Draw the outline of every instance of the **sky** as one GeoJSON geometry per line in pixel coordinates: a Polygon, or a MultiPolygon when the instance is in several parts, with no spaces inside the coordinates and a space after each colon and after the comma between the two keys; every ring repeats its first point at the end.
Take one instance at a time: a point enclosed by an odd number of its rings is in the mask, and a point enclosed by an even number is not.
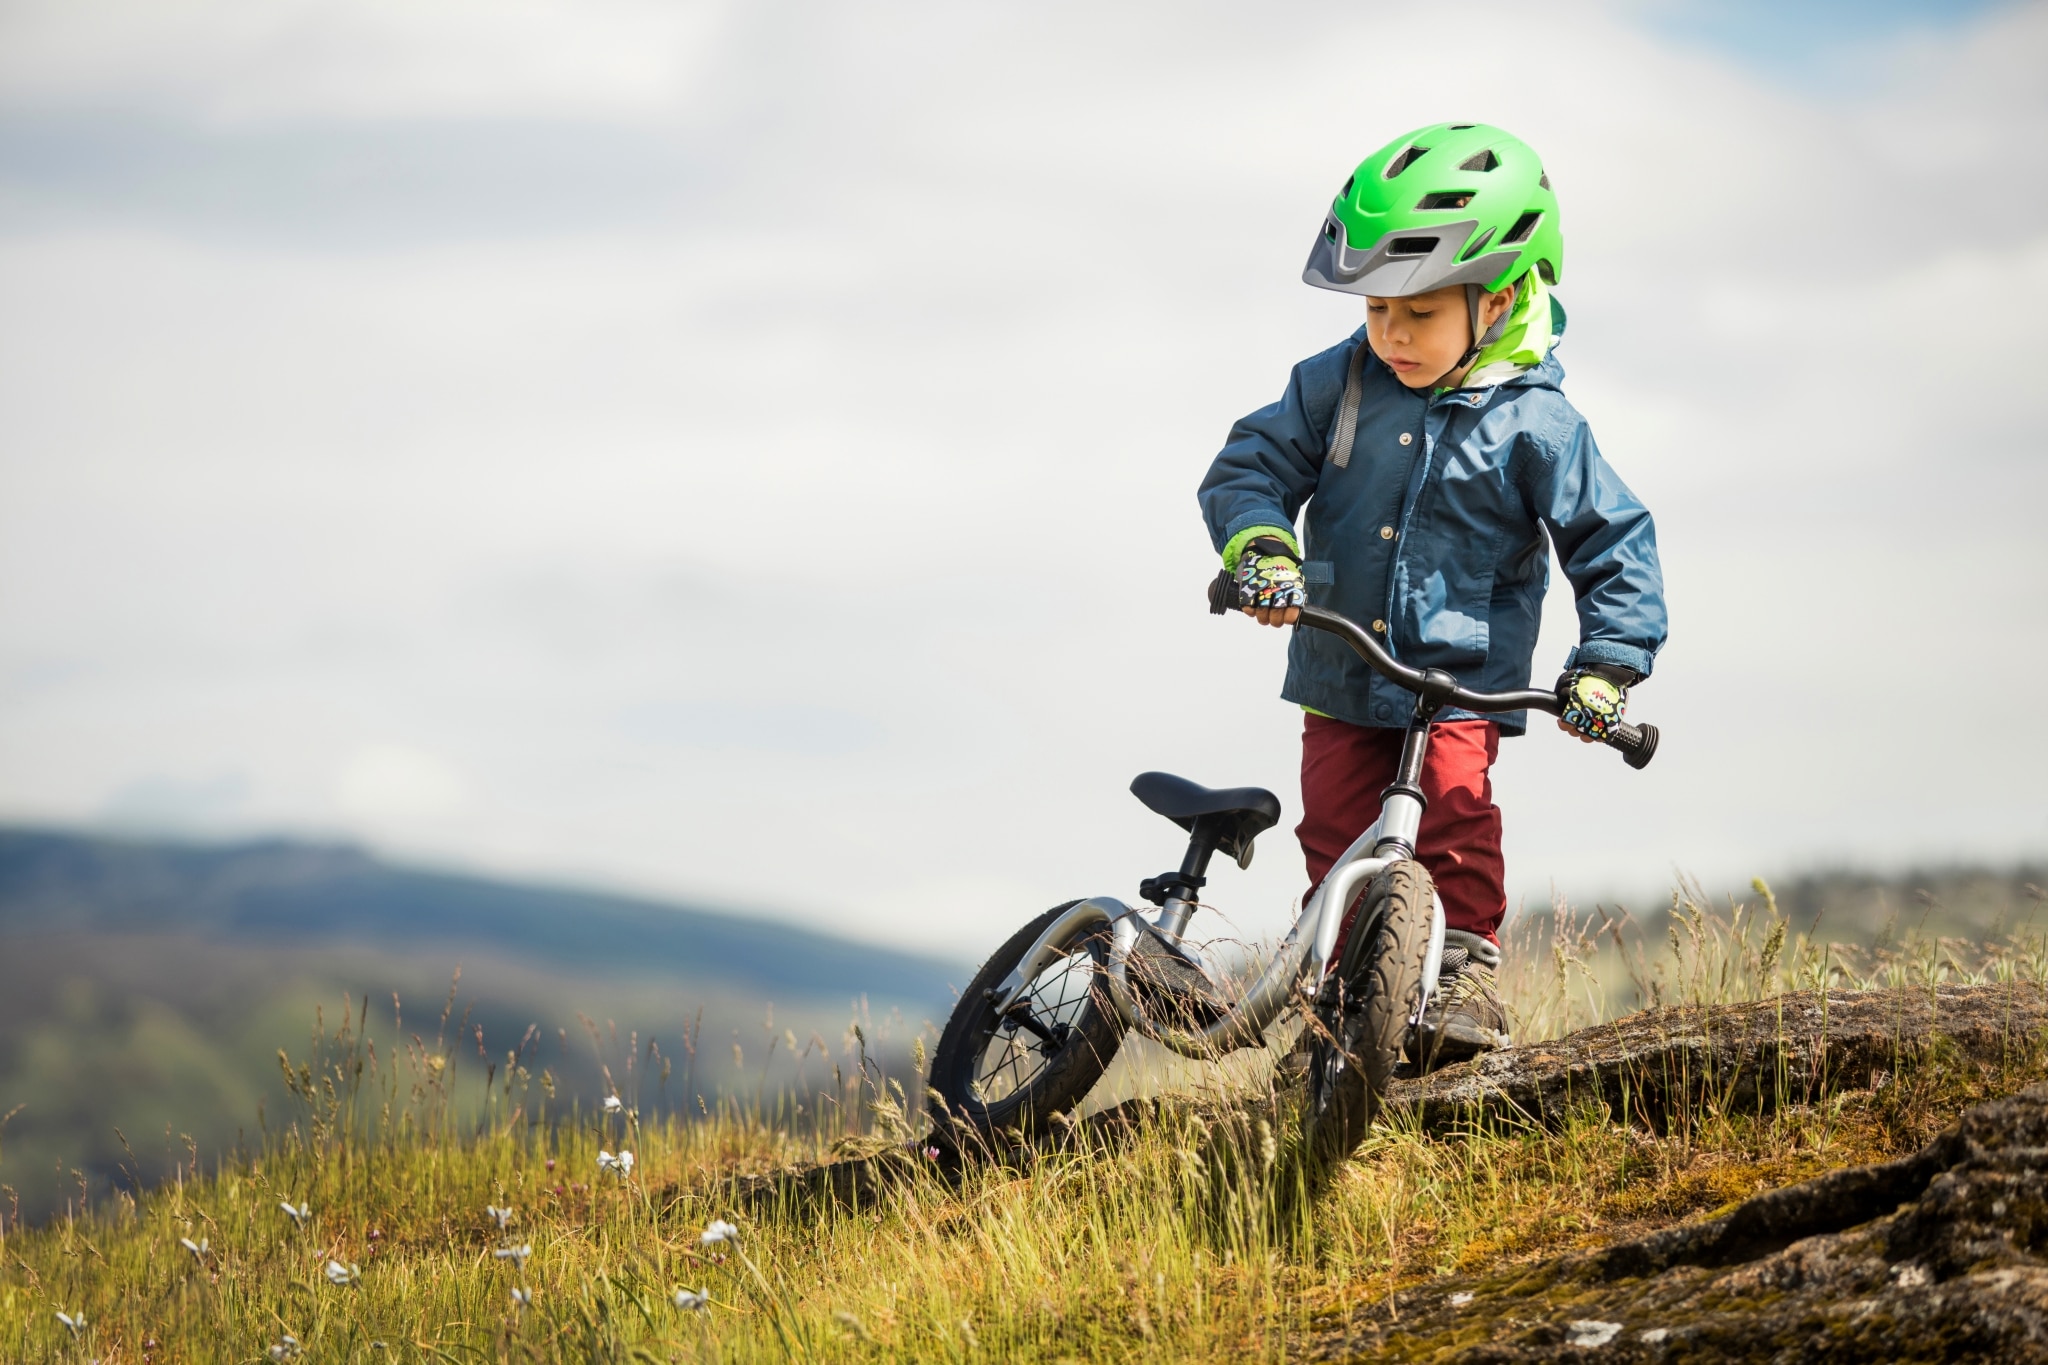
{"type": "MultiPolygon", "coordinates": [[[[1276,790],[1289,812],[1248,872],[1221,871],[1209,889],[1231,933],[1275,933],[1298,891],[1298,713],[1277,699],[1285,638],[1203,608],[1214,565],[1193,492],[1233,419],[1278,397],[1292,365],[1354,329],[1359,301],[1298,282],[1328,197],[1360,158],[1408,128],[1447,119],[1502,123],[1541,151],[1563,204],[1567,391],[1659,526],[1673,636],[1630,709],[1665,735],[1648,771],[1543,730],[1507,744],[1496,771],[1514,904],[1661,901],[1678,871],[1727,885],[1819,867],[2041,856],[2048,848],[2038,696],[2048,653],[2048,457],[2039,337],[2048,297],[2048,5],[1553,4],[1432,7],[1351,4],[641,3],[637,0],[0,0],[0,819],[210,837],[273,833],[360,839],[401,859],[707,901],[954,956],[982,953],[1048,903],[1134,887],[1179,858],[1179,836],[1125,791],[1143,769],[1276,790]]],[[[1534,666],[1547,683],[1576,637],[1560,583],[1534,666]]]]}

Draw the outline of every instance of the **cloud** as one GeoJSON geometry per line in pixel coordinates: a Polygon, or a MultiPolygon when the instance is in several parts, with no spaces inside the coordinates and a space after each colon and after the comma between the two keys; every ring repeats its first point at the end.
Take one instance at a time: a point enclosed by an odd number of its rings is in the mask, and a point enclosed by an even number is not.
{"type": "Polygon", "coordinates": [[[468,799],[467,785],[452,764],[429,753],[399,745],[378,744],[356,751],[342,766],[335,780],[335,802],[344,815],[375,827],[393,822],[415,822],[444,816],[460,809],[468,799]]]}
{"type": "MultiPolygon", "coordinates": [[[[460,24],[301,5],[309,27],[386,24],[377,42],[321,39],[297,59],[348,70],[348,99],[261,69],[260,8],[189,11],[176,43],[126,8],[50,68],[46,85],[7,76],[0,181],[0,809],[81,819],[149,773],[248,772],[251,825],[356,825],[425,853],[760,903],[774,897],[856,931],[982,949],[1042,905],[1093,891],[1124,893],[1178,856],[1178,836],[1122,790],[1147,767],[1293,793],[1297,716],[1276,700],[1282,640],[1201,611],[1211,561],[1191,492],[1230,421],[1276,395],[1290,366],[1355,326],[1352,303],[1296,282],[1322,203],[1357,157],[1399,130],[1451,113],[1507,123],[1542,148],[1564,199],[1569,390],[1659,520],[1674,602],[1674,642],[1634,704],[1667,738],[1646,774],[1541,734],[1511,745],[1498,773],[1517,894],[1653,892],[1673,864],[1738,878],[1824,856],[1882,860],[2038,849],[2048,830],[2031,787],[2048,742],[2012,726],[1994,746],[1956,742],[1949,727],[1998,704],[1975,679],[2040,672],[2048,564],[2027,514],[2048,490],[2026,358],[2043,275],[2048,22],[2037,8],[1883,40],[1855,88],[1803,82],[1667,38],[1626,11],[1565,5],[1536,32],[1509,6],[1468,14],[1521,36],[1461,53],[1454,89],[1431,60],[1439,16],[1352,9],[758,4],[706,18],[683,67],[608,106],[532,75],[545,7],[460,24]],[[490,97],[419,94],[470,61],[493,73],[490,97]]],[[[1213,890],[1258,933],[1301,888],[1285,831],[1213,890]]],[[[660,42],[659,12],[618,8],[591,17],[584,44],[660,42]]],[[[1559,592],[1537,660],[1542,678],[1575,628],[1559,592]]]]}
{"type": "Polygon", "coordinates": [[[248,779],[239,772],[218,772],[202,778],[190,778],[161,774],[146,775],[122,786],[109,797],[100,817],[111,825],[149,830],[187,831],[208,826],[218,828],[244,810],[251,794],[248,779]]]}
{"type": "Polygon", "coordinates": [[[618,117],[674,108],[703,59],[726,6],[702,0],[354,0],[344,5],[315,0],[179,0],[168,4],[143,0],[13,0],[3,19],[8,41],[0,46],[0,100],[19,108],[119,107],[194,118],[217,126],[279,120],[350,120],[500,116],[618,117]]]}

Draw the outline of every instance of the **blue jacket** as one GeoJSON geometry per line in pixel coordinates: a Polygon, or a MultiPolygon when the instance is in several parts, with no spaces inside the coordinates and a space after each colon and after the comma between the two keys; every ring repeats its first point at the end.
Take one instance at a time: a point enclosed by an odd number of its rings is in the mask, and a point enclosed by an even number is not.
{"type": "MultiPolygon", "coordinates": [[[[1380,631],[1394,656],[1414,666],[1442,668],[1479,691],[1528,687],[1553,541],[1576,598],[1581,641],[1565,664],[1612,663],[1648,675],[1668,628],[1652,517],[1599,454],[1587,424],[1560,391],[1564,372],[1553,351],[1540,365],[1498,386],[1430,395],[1406,388],[1369,350],[1363,358],[1356,430],[1347,466],[1327,459],[1353,351],[1366,344],[1363,327],[1350,339],[1297,365],[1282,399],[1239,420],[1201,485],[1198,499],[1218,552],[1239,532],[1255,526],[1291,527],[1306,504],[1303,572],[1310,601],[1380,631]]],[[[1325,632],[1297,628],[1293,634],[1283,698],[1355,725],[1404,726],[1414,697],[1371,672],[1347,645],[1325,632]]],[[[1521,732],[1526,712],[1498,717],[1507,733],[1521,732]]]]}

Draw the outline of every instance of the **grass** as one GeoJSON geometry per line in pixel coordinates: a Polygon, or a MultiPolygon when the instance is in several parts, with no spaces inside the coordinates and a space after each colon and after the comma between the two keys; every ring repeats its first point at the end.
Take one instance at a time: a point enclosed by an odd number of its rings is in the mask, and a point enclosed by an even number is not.
{"type": "MultiPolygon", "coordinates": [[[[357,1006],[284,1065],[292,1104],[246,1153],[204,1170],[195,1156],[140,1198],[121,1193],[42,1227],[0,1222],[0,1358],[61,1362],[677,1360],[1281,1360],[1388,1290],[1441,1274],[1500,1266],[1708,1212],[1760,1189],[1917,1147],[1964,1103],[2016,1081],[1949,1068],[1760,1115],[1708,1107],[1663,1133],[1623,1126],[1590,1109],[1549,1130],[1492,1124],[1437,1138],[1398,1123],[1380,1129],[1313,1208],[1289,1196],[1286,1119],[1241,1069],[1225,1092],[1155,1109],[1132,1140],[1054,1153],[1026,1166],[980,1165],[955,1183],[917,1162],[904,1184],[863,1212],[785,1193],[756,1207],[736,1202],[731,1178],[907,1142],[905,1078],[885,1075],[860,1028],[835,1050],[814,1037],[803,1058],[831,1075],[796,1099],[730,1102],[684,1120],[559,1105],[530,1053],[372,1033],[369,1007],[357,1006]],[[738,1225],[737,1239],[704,1240],[716,1220],[738,1225]],[[599,1163],[630,1150],[630,1173],[599,1163]]],[[[1633,1003],[1726,1003],[1804,986],[1933,985],[1956,980],[2043,980],[2048,943],[2010,939],[1981,950],[1904,935],[1854,954],[1788,926],[1761,884],[1755,901],[1713,907],[1682,887],[1659,943],[1611,916],[1558,913],[1511,946],[1510,1002],[1525,1041],[1600,1019],[1633,1003]]],[[[625,1094],[651,1078],[648,1058],[618,1059],[625,1094]]]]}

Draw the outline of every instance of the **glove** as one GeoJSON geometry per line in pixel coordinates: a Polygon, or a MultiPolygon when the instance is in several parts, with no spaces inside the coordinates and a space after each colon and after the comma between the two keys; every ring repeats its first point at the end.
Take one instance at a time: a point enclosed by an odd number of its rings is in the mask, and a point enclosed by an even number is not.
{"type": "Polygon", "coordinates": [[[1564,726],[1592,740],[1605,740],[1612,726],[1621,722],[1625,710],[1628,686],[1639,678],[1633,670],[1614,665],[1595,664],[1570,669],[1560,676],[1555,690],[1563,709],[1559,719],[1564,726]]]}
{"type": "Polygon", "coordinates": [[[1235,576],[1239,606],[1244,610],[1297,608],[1307,605],[1298,556],[1278,537],[1260,536],[1248,542],[1239,557],[1235,576]]]}

